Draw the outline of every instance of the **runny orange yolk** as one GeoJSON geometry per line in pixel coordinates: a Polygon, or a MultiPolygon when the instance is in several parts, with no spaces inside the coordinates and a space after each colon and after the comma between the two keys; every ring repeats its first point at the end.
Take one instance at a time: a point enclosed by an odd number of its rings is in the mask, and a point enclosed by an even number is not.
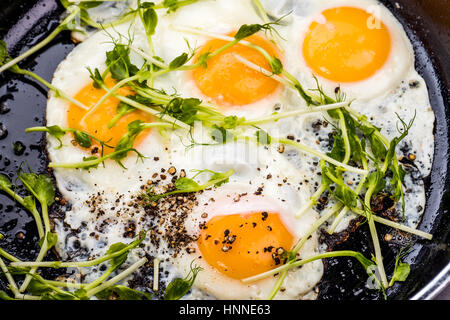
{"type": "Polygon", "coordinates": [[[217,216],[210,219],[202,229],[197,243],[203,257],[207,263],[223,274],[234,279],[241,279],[271,270],[283,261],[284,257],[282,253],[284,251],[290,250],[295,239],[282,222],[278,213],[270,212],[255,212],[247,214],[236,214],[217,216]]]}
{"type": "Polygon", "coordinates": [[[321,12],[325,19],[325,23],[313,22],[310,26],[303,44],[303,55],[308,66],[318,75],[335,82],[354,82],[364,80],[375,74],[385,63],[390,55],[391,47],[391,37],[389,31],[383,22],[361,9],[352,7],[336,7],[321,12]]]}
{"type": "MultiPolygon", "coordinates": [[[[134,111],[124,116],[118,120],[115,126],[108,128],[108,124],[117,114],[116,109],[120,101],[111,95],[107,100],[100,105],[94,112],[86,117],[82,120],[88,111],[74,104],[69,105],[67,116],[68,127],[84,131],[114,147],[123,135],[127,133],[127,125],[131,122],[139,119],[145,122],[151,122],[153,118],[151,115],[139,110],[134,111]]],[[[74,98],[91,109],[106,93],[103,89],[97,89],[92,84],[88,84],[77,93],[74,98]]],[[[135,147],[140,143],[150,130],[145,130],[139,134],[135,141],[135,147]]],[[[122,87],[116,93],[125,96],[133,93],[129,88],[122,87]]],[[[107,77],[104,83],[110,88],[116,84],[112,78],[107,77]]],[[[105,148],[103,153],[106,154],[113,152],[113,148],[105,148]]],[[[99,146],[96,142],[92,141],[94,145],[99,146]]]]}
{"type": "MultiPolygon", "coordinates": [[[[245,65],[235,57],[235,54],[267,70],[271,70],[269,64],[262,54],[253,49],[241,44],[236,44],[214,57],[207,61],[207,68],[201,67],[195,69],[192,73],[195,82],[200,91],[218,105],[227,107],[234,106],[238,106],[250,104],[270,95],[277,89],[278,85],[277,81],[245,65]]],[[[262,37],[257,35],[252,35],[244,40],[262,47],[271,55],[279,57],[278,49],[274,44],[262,37]]],[[[195,57],[196,63],[199,56],[207,52],[212,52],[220,48],[228,43],[227,41],[215,39],[205,44],[195,57]]]]}

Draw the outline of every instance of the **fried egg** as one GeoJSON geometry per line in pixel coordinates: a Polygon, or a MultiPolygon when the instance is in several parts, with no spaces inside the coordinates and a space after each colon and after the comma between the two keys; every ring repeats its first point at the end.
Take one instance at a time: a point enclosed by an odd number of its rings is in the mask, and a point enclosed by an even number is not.
{"type": "Polygon", "coordinates": [[[316,88],[316,81],[312,76],[317,77],[324,90],[331,95],[338,86],[351,99],[367,100],[390,92],[399,85],[401,81],[414,66],[414,56],[413,49],[402,26],[395,18],[392,13],[377,1],[370,0],[352,1],[318,0],[320,1],[292,1],[280,2],[278,6],[268,1],[263,2],[272,8],[274,16],[280,16],[290,13],[284,27],[280,28],[282,35],[286,40],[286,68],[291,71],[308,88],[316,88]]]}
{"type": "MultiPolygon", "coordinates": [[[[223,145],[202,150],[191,150],[192,157],[188,155],[190,165],[195,166],[201,158],[203,167],[208,169],[225,168],[235,169],[235,173],[228,183],[214,190],[205,191],[197,197],[198,204],[190,214],[186,222],[186,231],[198,239],[192,246],[193,250],[183,253],[175,259],[174,265],[183,274],[188,274],[192,260],[204,270],[198,274],[192,298],[199,299],[206,293],[219,299],[264,299],[268,297],[278,278],[273,277],[249,284],[243,284],[241,280],[270,270],[279,265],[285,259],[284,255],[304,236],[319,216],[314,210],[310,210],[300,218],[294,217],[299,209],[304,206],[310,197],[306,173],[293,167],[288,161],[275,150],[268,150],[263,147],[256,148],[240,143],[223,145]],[[259,153],[253,159],[250,154],[259,153]]],[[[323,272],[322,263],[311,263],[308,267],[290,271],[283,292],[276,298],[287,299],[311,298],[315,296],[313,289],[320,279],[323,272]]],[[[318,236],[315,232],[299,253],[300,257],[305,258],[318,253],[318,236]]]]}
{"type": "MultiPolygon", "coordinates": [[[[55,168],[55,176],[61,191],[69,200],[75,203],[82,201],[81,197],[99,190],[106,190],[113,193],[118,191],[123,192],[137,188],[139,183],[148,177],[148,172],[155,171],[158,163],[152,159],[157,158],[162,162],[168,157],[164,140],[155,128],[142,132],[137,138],[134,146],[152,160],[140,162],[135,154],[131,154],[122,162],[126,169],[113,161],[107,160],[105,166],[87,170],[59,168],[55,168]]],[[[72,128],[84,131],[103,141],[108,145],[114,147],[122,136],[127,132],[127,125],[131,122],[138,119],[148,123],[154,121],[154,117],[141,111],[135,111],[122,117],[111,129],[107,126],[115,115],[119,100],[113,96],[109,98],[92,113],[86,117],[88,110],[60,98],[55,93],[50,93],[47,105],[47,126],[57,125],[63,128],[72,128]]],[[[106,52],[112,50],[113,46],[110,36],[106,33],[98,32],[75,48],[58,67],[54,74],[53,83],[66,93],[72,96],[90,109],[107,93],[103,90],[95,88],[89,74],[88,67],[92,70],[98,69],[103,71],[105,67],[106,52]]],[[[48,136],[48,152],[52,162],[63,163],[81,162],[85,158],[110,154],[114,149],[106,147],[102,149],[100,144],[93,140],[93,148],[86,149],[76,144],[72,134],[67,134],[62,138],[63,147],[54,137],[48,136]]],[[[115,30],[126,34],[130,26],[124,25],[119,27],[115,30]]],[[[121,94],[129,95],[129,89],[121,87],[121,94]]],[[[106,84],[111,88],[114,84],[113,79],[107,79],[106,84]]]]}

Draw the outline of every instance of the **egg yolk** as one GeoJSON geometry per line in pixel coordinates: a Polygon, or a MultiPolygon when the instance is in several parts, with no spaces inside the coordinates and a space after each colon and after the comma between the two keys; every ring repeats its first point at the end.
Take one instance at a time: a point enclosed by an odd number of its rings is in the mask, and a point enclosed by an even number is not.
{"type": "Polygon", "coordinates": [[[325,19],[325,23],[313,22],[310,26],[303,44],[303,55],[308,66],[317,74],[327,79],[337,82],[354,82],[364,80],[372,76],[384,65],[388,58],[391,50],[391,37],[389,31],[383,22],[361,9],[352,7],[338,7],[325,10],[321,13],[325,19]]]}
{"type": "MultiPolygon", "coordinates": [[[[123,135],[127,133],[127,127],[129,123],[135,120],[141,120],[145,122],[151,122],[154,118],[147,113],[139,110],[134,111],[121,117],[113,127],[108,128],[108,124],[117,114],[116,109],[120,101],[115,97],[111,96],[106,100],[91,114],[84,118],[88,111],[74,104],[70,104],[67,114],[68,127],[83,131],[88,133],[100,140],[104,141],[110,146],[114,147],[123,135]]],[[[96,103],[107,93],[102,89],[96,89],[92,83],[84,87],[73,97],[89,108],[95,107],[96,103]]],[[[140,133],[137,137],[134,144],[135,148],[149,132],[149,128],[140,133]]],[[[133,93],[130,88],[122,87],[116,93],[125,96],[133,93]]],[[[108,76],[105,80],[106,86],[110,88],[114,86],[116,82],[108,76]]],[[[102,154],[108,154],[115,150],[111,148],[105,148],[102,154]]],[[[96,141],[92,140],[93,145],[100,147],[96,141]]]]}
{"type": "Polygon", "coordinates": [[[294,238],[282,222],[278,213],[268,212],[255,212],[247,214],[236,214],[216,216],[209,220],[202,229],[197,243],[204,259],[210,265],[223,274],[234,279],[241,279],[271,270],[278,265],[283,262],[285,258],[283,254],[293,246],[294,238]]]}
{"type": "MultiPolygon", "coordinates": [[[[234,106],[238,106],[250,104],[270,95],[278,88],[278,82],[256,70],[249,67],[244,64],[235,57],[235,54],[267,70],[271,70],[269,64],[262,54],[253,49],[241,44],[236,44],[214,57],[207,61],[207,68],[199,67],[192,72],[193,78],[200,91],[218,105],[227,107],[234,106]]],[[[274,44],[264,38],[257,35],[252,35],[244,40],[262,47],[271,55],[279,57],[278,50],[274,44]]],[[[215,51],[228,43],[227,41],[215,39],[205,44],[195,57],[195,61],[198,61],[198,57],[205,53],[215,51]]]]}

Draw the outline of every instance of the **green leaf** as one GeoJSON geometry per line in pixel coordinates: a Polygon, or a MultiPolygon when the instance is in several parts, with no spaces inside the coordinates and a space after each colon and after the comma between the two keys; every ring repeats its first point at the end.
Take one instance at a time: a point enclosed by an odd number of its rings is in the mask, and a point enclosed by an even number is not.
{"type": "Polygon", "coordinates": [[[327,164],[328,163],[323,160],[320,161],[321,171],[321,183],[326,186],[328,186],[333,183],[329,177],[328,177],[326,173],[328,169],[327,164]]]}
{"type": "MultiPolygon", "coordinates": [[[[127,260],[128,255],[128,251],[125,251],[124,253],[118,256],[117,256],[110,260],[111,266],[114,270],[115,270],[127,260]]],[[[106,253],[109,255],[119,251],[122,250],[127,247],[125,244],[119,242],[114,244],[110,246],[106,253]]]]}
{"type": "Polygon", "coordinates": [[[391,140],[389,148],[386,154],[385,162],[389,163],[389,165],[392,161],[395,155],[395,149],[397,145],[400,141],[398,138],[393,138],[395,139],[391,140]]]}
{"type": "Polygon", "coordinates": [[[173,279],[166,288],[164,298],[164,300],[178,300],[187,294],[193,285],[198,274],[203,268],[197,266],[193,267],[191,262],[191,269],[188,275],[184,279],[178,278],[173,279]]]}
{"type": "Polygon", "coordinates": [[[135,140],[136,136],[130,132],[129,132],[123,136],[119,141],[116,146],[115,151],[117,154],[111,159],[118,160],[122,159],[127,156],[127,152],[125,151],[129,151],[133,144],[135,140]]]}
{"type": "Polygon", "coordinates": [[[192,179],[186,177],[182,177],[178,179],[174,182],[176,189],[180,191],[189,190],[194,190],[199,189],[201,188],[199,184],[192,179]]]}
{"type": "Polygon", "coordinates": [[[197,192],[213,186],[219,186],[229,181],[229,177],[235,172],[232,168],[226,172],[222,173],[209,170],[205,169],[206,170],[196,170],[197,174],[192,178],[183,177],[176,180],[174,184],[177,190],[162,194],[154,194],[148,189],[146,196],[148,201],[156,201],[167,196],[180,193],[197,192]],[[195,181],[193,179],[200,174],[205,172],[212,173],[212,175],[208,181],[204,184],[200,185],[195,181]]]}
{"type": "Polygon", "coordinates": [[[127,127],[129,133],[133,135],[136,135],[140,133],[145,129],[144,122],[141,120],[135,120],[131,122],[130,122],[127,127]]]}
{"type": "Polygon", "coordinates": [[[208,181],[210,182],[214,181],[218,180],[217,181],[214,185],[217,186],[217,187],[229,182],[229,179],[228,172],[220,173],[222,172],[214,172],[214,173],[210,178],[208,181]]]}
{"type": "Polygon", "coordinates": [[[395,267],[393,276],[390,281],[389,286],[392,286],[395,282],[399,281],[400,282],[404,282],[408,277],[410,273],[410,265],[407,263],[402,262],[401,259],[410,251],[405,249],[400,250],[396,258],[395,267]]]}
{"type": "Polygon", "coordinates": [[[375,133],[376,131],[380,131],[380,128],[378,128],[374,126],[368,126],[361,124],[358,125],[359,128],[363,133],[367,140],[370,144],[371,150],[376,159],[380,160],[385,158],[386,156],[387,150],[385,146],[381,140],[377,137],[375,133]]]}
{"type": "Polygon", "coordinates": [[[22,182],[28,191],[29,191],[42,203],[46,203],[49,207],[49,205],[53,204],[55,196],[55,188],[52,181],[51,177],[45,174],[40,174],[40,175],[33,173],[29,173],[21,172],[19,174],[19,178],[22,182]]]}
{"type": "Polygon", "coordinates": [[[356,206],[358,199],[358,195],[352,189],[345,185],[341,177],[337,177],[338,175],[334,166],[330,167],[326,165],[325,161],[321,161],[322,173],[322,180],[327,186],[329,191],[332,195],[346,206],[352,208],[356,206]],[[332,188],[332,184],[334,184],[334,189],[332,188]]]}
{"type": "Polygon", "coordinates": [[[228,116],[224,118],[223,123],[223,128],[226,129],[234,129],[237,127],[239,120],[237,116],[228,116]]]}
{"type": "Polygon", "coordinates": [[[75,296],[81,300],[90,300],[90,298],[86,295],[87,291],[84,289],[77,289],[74,293],[75,296]]]}
{"type": "Polygon", "coordinates": [[[270,62],[270,64],[273,74],[278,75],[282,73],[283,67],[282,63],[278,58],[274,56],[270,62]]]}
{"type": "Polygon", "coordinates": [[[87,69],[90,74],[90,77],[93,81],[93,85],[95,88],[100,89],[104,83],[104,80],[100,72],[96,67],[94,71],[93,71],[88,67],[87,69]]]}
{"type": "Polygon", "coordinates": [[[344,117],[347,130],[347,133],[349,141],[353,161],[360,162],[365,156],[365,144],[362,143],[358,136],[356,131],[357,125],[356,121],[349,115],[347,111],[343,110],[344,117]]]}
{"type": "Polygon", "coordinates": [[[2,40],[0,40],[0,66],[1,66],[8,62],[7,61],[8,57],[9,57],[6,42],[2,40]]]}
{"type": "Polygon", "coordinates": [[[142,125],[143,121],[139,120],[135,120],[127,125],[128,130],[126,134],[122,136],[116,145],[114,151],[115,155],[110,158],[117,161],[123,159],[127,156],[128,152],[132,150],[136,137],[146,128],[142,125]]]}
{"type": "Polygon", "coordinates": [[[201,100],[194,98],[185,98],[187,99],[183,99],[181,106],[181,114],[176,115],[176,118],[181,121],[189,125],[192,125],[196,119],[196,117],[195,117],[202,102],[201,100]]]}
{"type": "Polygon", "coordinates": [[[195,107],[199,106],[202,102],[202,100],[195,98],[184,98],[183,101],[182,108],[187,109],[195,108],[195,107]]]}
{"type": "Polygon", "coordinates": [[[32,211],[36,209],[36,201],[34,197],[32,196],[25,196],[27,197],[23,198],[23,203],[26,210],[32,211]]]}
{"type": "Polygon", "coordinates": [[[48,133],[56,138],[60,139],[61,138],[66,134],[66,131],[62,129],[58,126],[56,125],[52,125],[54,126],[49,126],[47,127],[48,133]]]}
{"type": "Polygon", "coordinates": [[[241,26],[238,31],[235,35],[234,38],[237,40],[241,40],[250,36],[260,31],[265,28],[264,25],[257,24],[247,25],[245,24],[241,26]]]}
{"type": "MultiPolygon", "coordinates": [[[[234,36],[234,40],[235,39],[239,41],[252,35],[262,30],[268,30],[273,31],[278,34],[278,32],[274,29],[273,29],[272,25],[277,25],[279,24],[281,19],[278,20],[273,22],[271,22],[264,24],[253,24],[249,25],[245,24],[240,27],[238,31],[234,36]]],[[[274,63],[278,65],[278,61],[274,63]]]]}
{"type": "Polygon", "coordinates": [[[181,55],[175,58],[171,61],[169,65],[169,69],[172,70],[176,69],[182,66],[188,61],[189,57],[187,53],[182,53],[181,55]]]}
{"type": "Polygon", "coordinates": [[[145,97],[140,95],[136,95],[132,96],[133,95],[129,95],[126,97],[137,102],[144,105],[153,105],[155,104],[151,98],[145,97]]]}
{"type": "MultiPolygon", "coordinates": [[[[7,47],[6,43],[2,40],[0,40],[0,66],[2,66],[12,60],[13,59],[9,56],[7,47]]],[[[17,64],[10,66],[7,70],[14,73],[20,73],[21,69],[19,68],[17,64]]]]}
{"type": "Polygon", "coordinates": [[[41,248],[44,242],[44,238],[47,240],[47,250],[49,250],[56,245],[56,244],[58,240],[58,236],[56,233],[48,232],[46,236],[46,237],[42,237],[39,242],[39,245],[41,248]]]}
{"type": "Polygon", "coordinates": [[[56,233],[48,232],[47,235],[47,242],[48,250],[55,246],[58,240],[58,235],[56,233]]]}
{"type": "Polygon", "coordinates": [[[406,280],[410,273],[410,265],[407,263],[399,262],[399,263],[396,267],[395,272],[391,281],[392,284],[397,281],[398,281],[402,282],[406,280]]]}
{"type": "Polygon", "coordinates": [[[368,188],[372,188],[373,190],[373,195],[375,195],[385,188],[386,184],[383,173],[379,170],[378,170],[369,174],[369,175],[364,185],[368,188]]]}
{"type": "Polygon", "coordinates": [[[53,292],[53,288],[52,288],[47,284],[40,281],[36,279],[32,279],[29,284],[27,288],[27,290],[30,294],[38,296],[44,295],[42,294],[53,292]]]}
{"type": "Polygon", "coordinates": [[[81,131],[77,130],[76,129],[73,133],[75,139],[80,146],[86,148],[90,148],[92,145],[91,139],[89,135],[81,131]]]}
{"type": "Polygon", "coordinates": [[[332,193],[336,198],[346,206],[350,208],[356,207],[357,203],[357,196],[352,189],[349,188],[344,185],[337,185],[335,189],[332,193]]]}
{"type": "Polygon", "coordinates": [[[158,17],[156,11],[152,8],[146,8],[142,15],[143,20],[142,21],[144,25],[147,36],[150,36],[154,34],[158,21],[158,17]]]}
{"type": "Polygon", "coordinates": [[[189,125],[191,125],[195,122],[197,113],[202,102],[201,100],[194,98],[189,98],[185,99],[178,97],[174,98],[167,104],[161,114],[167,114],[189,125]]]}
{"type": "Polygon", "coordinates": [[[9,178],[5,175],[0,173],[0,190],[11,189],[12,185],[12,184],[9,178]]]}
{"type": "MultiPolygon", "coordinates": [[[[83,8],[82,7],[79,13],[80,19],[80,26],[82,27],[86,27],[87,25],[86,21],[92,20],[91,19],[87,9],[83,8]]],[[[66,31],[67,30],[71,30],[76,28],[75,23],[73,20],[70,24],[65,26],[66,31]]]]}
{"type": "MultiPolygon", "coordinates": [[[[154,59],[162,63],[165,63],[164,59],[160,58],[162,57],[157,56],[153,56],[153,60],[154,59]]],[[[155,64],[152,64],[152,69],[153,71],[157,71],[161,69],[162,68],[155,64]]]]}
{"type": "Polygon", "coordinates": [[[340,162],[342,162],[345,157],[345,152],[346,154],[344,140],[340,132],[333,135],[334,142],[333,143],[333,147],[331,151],[332,152],[327,153],[328,156],[340,162]]]}
{"type": "Polygon", "coordinates": [[[339,119],[339,114],[337,109],[330,109],[332,110],[328,110],[327,113],[331,118],[335,119],[339,119]]]}
{"type": "Polygon", "coordinates": [[[17,300],[15,299],[10,297],[5,291],[1,290],[0,291],[0,300],[17,300]]]}
{"type": "Polygon", "coordinates": [[[106,65],[111,73],[112,78],[118,81],[122,80],[136,74],[140,71],[136,66],[131,63],[129,55],[130,51],[129,46],[121,44],[116,44],[113,50],[106,52],[106,65]]]}
{"type": "Polygon", "coordinates": [[[402,199],[403,217],[405,212],[405,204],[403,188],[403,184],[404,178],[406,173],[402,167],[395,158],[395,150],[398,143],[404,139],[408,135],[409,131],[412,126],[414,122],[416,117],[416,112],[413,117],[408,124],[399,117],[398,113],[397,116],[402,126],[402,130],[398,129],[398,131],[402,134],[391,141],[390,146],[387,153],[385,161],[390,164],[389,167],[393,174],[391,181],[391,185],[393,189],[393,196],[396,201],[402,199]]]}
{"type": "Polygon", "coordinates": [[[143,9],[154,8],[155,4],[154,2],[142,2],[144,3],[140,3],[140,8],[143,9]]]}

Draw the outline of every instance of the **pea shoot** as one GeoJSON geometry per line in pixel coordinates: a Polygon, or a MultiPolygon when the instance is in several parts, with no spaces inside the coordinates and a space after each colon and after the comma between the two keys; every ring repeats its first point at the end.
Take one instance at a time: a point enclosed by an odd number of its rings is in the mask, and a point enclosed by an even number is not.
{"type": "Polygon", "coordinates": [[[187,294],[193,285],[198,274],[198,273],[202,271],[201,267],[193,265],[194,259],[190,265],[190,271],[185,278],[176,278],[170,282],[166,288],[164,296],[164,300],[178,300],[187,294]]]}
{"type": "Polygon", "coordinates": [[[172,191],[162,194],[156,194],[152,192],[152,189],[148,190],[144,196],[148,201],[153,202],[168,196],[184,193],[191,193],[196,192],[207,189],[214,186],[218,187],[228,182],[230,177],[234,174],[234,170],[232,169],[222,173],[205,169],[203,170],[197,170],[197,172],[192,178],[182,177],[178,178],[174,183],[176,190],[172,191]],[[203,184],[200,184],[194,180],[197,176],[204,173],[208,173],[211,175],[208,181],[203,184]]]}

